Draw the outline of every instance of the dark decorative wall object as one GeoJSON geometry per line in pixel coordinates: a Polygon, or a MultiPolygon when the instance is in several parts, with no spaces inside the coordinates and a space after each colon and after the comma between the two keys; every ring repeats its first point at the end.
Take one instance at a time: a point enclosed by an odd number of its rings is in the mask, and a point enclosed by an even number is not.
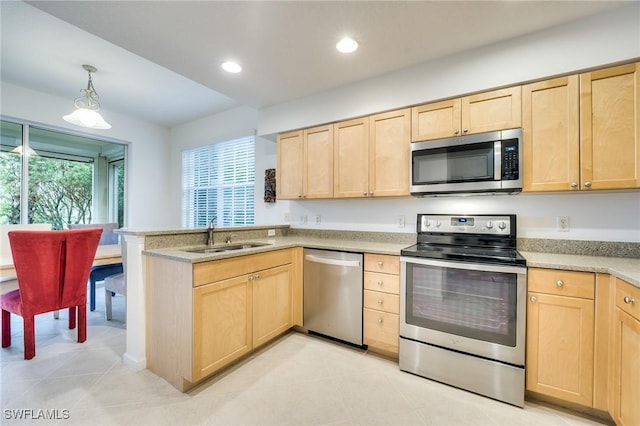
{"type": "Polygon", "coordinates": [[[265,175],[264,198],[264,203],[276,203],[276,168],[265,169],[265,175]]]}

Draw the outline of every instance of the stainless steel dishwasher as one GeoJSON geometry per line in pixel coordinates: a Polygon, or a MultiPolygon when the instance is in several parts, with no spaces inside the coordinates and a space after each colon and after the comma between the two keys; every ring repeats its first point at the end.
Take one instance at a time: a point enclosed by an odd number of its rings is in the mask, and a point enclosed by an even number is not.
{"type": "Polygon", "coordinates": [[[357,345],[362,347],[363,337],[363,254],[323,250],[304,249],[304,326],[307,330],[357,345]]]}

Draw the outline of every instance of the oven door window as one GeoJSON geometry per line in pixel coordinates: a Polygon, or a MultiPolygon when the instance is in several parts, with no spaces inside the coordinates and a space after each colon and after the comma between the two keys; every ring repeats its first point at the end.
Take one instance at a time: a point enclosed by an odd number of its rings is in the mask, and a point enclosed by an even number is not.
{"type": "Polygon", "coordinates": [[[456,183],[483,181],[495,181],[495,165],[494,142],[484,142],[475,144],[427,149],[413,152],[412,157],[412,185],[456,183]]]}
{"type": "Polygon", "coordinates": [[[406,279],[406,323],[424,328],[483,341],[516,347],[516,341],[517,274],[500,272],[493,272],[421,265],[408,263],[406,279]]]}

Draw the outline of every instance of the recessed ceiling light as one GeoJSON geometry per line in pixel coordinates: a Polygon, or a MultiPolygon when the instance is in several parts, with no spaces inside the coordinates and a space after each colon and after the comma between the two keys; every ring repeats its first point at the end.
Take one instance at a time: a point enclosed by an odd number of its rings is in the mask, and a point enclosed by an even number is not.
{"type": "Polygon", "coordinates": [[[230,73],[238,73],[242,71],[242,67],[236,62],[232,61],[226,61],[228,62],[224,62],[221,66],[224,70],[230,73]]]}
{"type": "Polygon", "coordinates": [[[348,37],[344,37],[346,38],[341,39],[336,45],[337,50],[343,53],[351,53],[358,49],[358,43],[353,39],[348,37]]]}

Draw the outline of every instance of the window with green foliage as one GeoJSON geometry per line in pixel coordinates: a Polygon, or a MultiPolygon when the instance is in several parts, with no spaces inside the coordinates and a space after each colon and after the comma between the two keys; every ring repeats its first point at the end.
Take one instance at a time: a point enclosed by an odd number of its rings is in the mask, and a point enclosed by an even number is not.
{"type": "Polygon", "coordinates": [[[50,223],[53,229],[66,229],[68,224],[85,223],[118,222],[120,226],[124,226],[124,163],[125,149],[124,145],[77,136],[7,121],[0,121],[0,224],[33,223],[50,223]],[[113,180],[111,176],[111,167],[116,167],[113,180]]]}
{"type": "Polygon", "coordinates": [[[231,226],[254,224],[255,145],[255,138],[252,136],[184,151],[182,155],[183,219],[183,226],[192,228],[199,227],[206,227],[211,219],[215,217],[216,226],[231,226]]]}

